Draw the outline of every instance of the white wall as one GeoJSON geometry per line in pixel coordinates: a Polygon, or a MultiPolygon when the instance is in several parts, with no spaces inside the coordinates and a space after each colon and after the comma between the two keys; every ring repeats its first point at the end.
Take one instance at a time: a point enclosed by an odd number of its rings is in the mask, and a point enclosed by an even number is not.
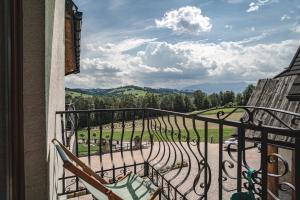
{"type": "Polygon", "coordinates": [[[65,59],[64,27],[65,11],[65,0],[46,0],[46,86],[46,114],[47,122],[46,120],[47,142],[48,143],[47,150],[47,159],[49,166],[48,170],[49,176],[49,199],[57,199],[57,192],[61,192],[61,184],[56,180],[62,176],[62,165],[51,142],[53,138],[61,139],[61,129],[60,118],[55,116],[55,112],[65,110],[65,85],[64,87],[65,59]]]}
{"type": "Polygon", "coordinates": [[[60,188],[56,183],[62,167],[57,168],[57,165],[54,152],[50,142],[52,138],[54,138],[56,134],[60,134],[60,124],[55,124],[55,111],[60,110],[64,110],[64,23],[64,0],[28,0],[23,2],[23,40],[24,70],[23,74],[24,84],[24,90],[23,94],[24,100],[24,142],[25,174],[25,189],[26,199],[30,200],[41,199],[56,199],[56,190],[60,188]]]}
{"type": "Polygon", "coordinates": [[[25,191],[26,199],[43,199],[42,196],[44,196],[47,189],[47,173],[46,150],[45,146],[46,144],[46,130],[45,107],[45,27],[45,6],[44,1],[34,0],[28,0],[23,2],[23,58],[24,56],[23,65],[23,79],[24,81],[23,86],[24,90],[23,94],[24,104],[24,148],[25,182],[25,191]]]}

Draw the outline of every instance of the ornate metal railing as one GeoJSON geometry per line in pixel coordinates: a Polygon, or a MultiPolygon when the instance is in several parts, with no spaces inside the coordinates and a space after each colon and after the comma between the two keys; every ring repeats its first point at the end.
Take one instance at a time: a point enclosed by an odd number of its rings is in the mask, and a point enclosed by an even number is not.
{"type": "MultiPolygon", "coordinates": [[[[194,115],[154,109],[119,109],[67,111],[57,112],[57,116],[61,119],[62,134],[61,141],[94,170],[109,181],[114,182],[121,176],[131,171],[151,180],[155,184],[163,189],[163,196],[167,199],[229,199],[233,193],[252,190],[257,199],[297,199],[296,194],[300,187],[299,163],[300,145],[299,114],[273,109],[253,107],[238,107],[227,113],[220,111],[214,116],[194,115]],[[255,170],[251,178],[254,184],[253,190],[249,185],[246,173],[251,169],[255,170]],[[242,109],[246,111],[240,117],[235,114],[242,109]],[[227,141],[233,134],[236,138],[227,141]],[[213,137],[216,143],[210,144],[213,137]],[[73,120],[72,124],[67,122],[73,120]]],[[[63,184],[59,195],[78,194],[85,191],[78,178],[64,170],[63,176],[58,180],[63,184]]]]}

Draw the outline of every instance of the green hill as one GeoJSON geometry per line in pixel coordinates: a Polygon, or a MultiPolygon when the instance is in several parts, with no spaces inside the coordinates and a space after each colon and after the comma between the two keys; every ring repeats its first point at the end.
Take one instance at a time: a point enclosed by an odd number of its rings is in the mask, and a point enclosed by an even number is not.
{"type": "Polygon", "coordinates": [[[70,88],[66,88],[66,93],[67,95],[71,95],[72,97],[81,96],[94,96],[92,95],[101,96],[120,96],[126,94],[131,94],[135,96],[143,96],[147,93],[151,93],[160,95],[171,94],[191,94],[191,92],[182,91],[174,89],[160,88],[158,89],[146,87],[130,86],[123,86],[125,87],[120,87],[108,89],[86,89],[76,88],[72,89],[70,88]]]}

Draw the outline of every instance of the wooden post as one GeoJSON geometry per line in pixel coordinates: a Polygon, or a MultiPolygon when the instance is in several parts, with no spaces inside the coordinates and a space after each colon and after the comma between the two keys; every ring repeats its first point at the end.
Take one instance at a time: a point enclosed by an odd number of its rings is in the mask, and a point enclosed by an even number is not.
{"type": "MultiPolygon", "coordinates": [[[[277,196],[278,194],[278,178],[274,177],[272,177],[268,176],[268,179],[267,184],[268,188],[271,192],[277,196]]],[[[278,160],[279,159],[275,158],[276,160],[273,160],[273,162],[272,164],[268,163],[268,173],[277,174],[278,174],[278,160]]],[[[273,153],[278,153],[278,147],[272,145],[268,145],[268,156],[272,154],[273,153]]],[[[273,198],[269,195],[268,194],[268,199],[272,199],[273,198]]]]}
{"type": "Polygon", "coordinates": [[[296,191],[294,192],[294,196],[293,196],[295,200],[298,199],[299,199],[300,195],[300,175],[299,171],[300,161],[299,157],[300,155],[300,138],[298,135],[296,138],[295,144],[295,148],[293,152],[293,173],[294,179],[293,177],[294,183],[294,184],[296,191]]]}

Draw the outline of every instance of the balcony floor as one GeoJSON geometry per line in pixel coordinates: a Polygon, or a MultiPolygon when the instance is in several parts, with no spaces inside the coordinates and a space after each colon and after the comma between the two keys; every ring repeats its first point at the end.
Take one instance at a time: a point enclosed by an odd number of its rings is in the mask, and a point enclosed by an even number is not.
{"type": "MultiPolygon", "coordinates": [[[[209,161],[208,162],[211,168],[212,174],[212,179],[211,184],[208,195],[210,200],[218,199],[218,183],[217,179],[218,175],[218,152],[219,144],[208,144],[208,157],[209,161]]],[[[260,155],[256,149],[252,149],[247,151],[247,159],[250,165],[256,169],[259,167],[260,155]]],[[[100,170],[100,162],[99,155],[95,155],[90,157],[90,165],[93,170],[100,170]]],[[[176,185],[183,179],[188,172],[188,167],[184,167],[179,176],[174,180],[171,182],[176,185]]],[[[116,167],[121,166],[123,164],[120,153],[116,152],[117,153],[113,153],[114,161],[116,167]]],[[[109,154],[104,154],[102,162],[107,164],[103,168],[111,168],[111,162],[109,154]]],[[[191,181],[186,181],[180,188],[181,191],[186,191],[193,185],[193,180],[191,181]]],[[[137,162],[142,162],[143,159],[140,151],[133,151],[134,157],[137,162]]],[[[126,151],[128,152],[124,152],[124,156],[126,163],[134,163],[130,155],[130,151],[126,151]]],[[[195,177],[198,172],[198,168],[195,166],[191,166],[191,175],[188,177],[195,177]]],[[[228,180],[225,186],[234,187],[237,181],[233,180],[228,180]]],[[[91,195],[87,195],[77,198],[73,198],[74,200],[81,199],[79,200],[86,199],[92,199],[91,195]]],[[[157,153],[159,145],[156,141],[152,149],[153,153],[157,153]]],[[[223,199],[230,199],[231,193],[227,193],[223,190],[223,199]]],[[[89,164],[88,157],[81,157],[81,160],[85,162],[89,164]]],[[[224,159],[228,159],[230,160],[228,155],[226,151],[222,154],[224,155],[224,159]]],[[[171,172],[165,176],[167,178],[171,176],[177,171],[171,172]]],[[[230,171],[234,176],[236,173],[236,168],[230,171]]],[[[144,149],[145,156],[147,155],[150,149],[144,149]]],[[[204,146],[204,143],[201,143],[201,150],[204,146]]],[[[191,157],[193,163],[195,162],[195,158],[191,157]]],[[[236,158],[236,152],[233,152],[233,154],[236,158]]],[[[190,198],[196,198],[190,195],[189,195],[190,198]]],[[[186,156],[183,160],[187,160],[186,156]]],[[[155,163],[155,160],[150,163],[155,163]]],[[[159,167],[158,165],[154,168],[159,167]]]]}
{"type": "MultiPolygon", "coordinates": [[[[68,199],[70,200],[93,200],[93,197],[90,195],[86,195],[82,196],[73,198],[68,199]]],[[[158,196],[155,200],[159,200],[158,196]]],[[[162,200],[166,200],[166,199],[162,197],[162,200]]]]}

